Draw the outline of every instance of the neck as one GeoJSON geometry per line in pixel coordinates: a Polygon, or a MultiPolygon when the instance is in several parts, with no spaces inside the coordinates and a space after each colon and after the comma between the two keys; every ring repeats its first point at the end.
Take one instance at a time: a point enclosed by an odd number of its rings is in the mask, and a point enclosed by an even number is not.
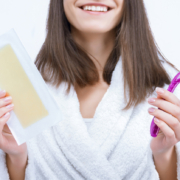
{"type": "Polygon", "coordinates": [[[81,32],[76,29],[72,27],[71,26],[71,30],[73,38],[78,45],[83,48],[84,51],[88,54],[95,64],[99,72],[100,77],[102,80],[102,75],[104,67],[109,56],[114,46],[115,37],[115,33],[114,30],[109,32],[103,33],[89,33],[81,32]]]}

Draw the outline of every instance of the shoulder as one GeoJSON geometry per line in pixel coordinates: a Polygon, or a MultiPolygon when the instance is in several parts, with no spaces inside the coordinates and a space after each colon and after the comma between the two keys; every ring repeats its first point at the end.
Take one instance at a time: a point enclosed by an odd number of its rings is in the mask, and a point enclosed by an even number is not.
{"type": "Polygon", "coordinates": [[[66,92],[67,87],[68,89],[68,84],[65,82],[61,82],[59,86],[57,88],[56,85],[51,84],[53,83],[47,83],[46,81],[46,85],[49,91],[52,96],[59,96],[61,94],[65,94],[66,92]]]}

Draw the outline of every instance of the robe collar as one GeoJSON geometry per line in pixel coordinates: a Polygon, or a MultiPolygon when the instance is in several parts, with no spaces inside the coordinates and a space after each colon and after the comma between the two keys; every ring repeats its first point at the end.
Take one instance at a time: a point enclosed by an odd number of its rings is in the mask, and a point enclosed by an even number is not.
{"type": "Polygon", "coordinates": [[[107,90],[95,111],[94,117],[89,129],[87,127],[80,112],[80,104],[74,86],[71,86],[70,93],[67,95],[65,91],[67,87],[67,83],[62,82],[58,89],[51,88],[51,92],[53,96],[60,108],[62,112],[63,116],[63,120],[53,127],[54,134],[58,144],[61,149],[68,160],[82,175],[86,179],[93,179],[91,180],[101,179],[105,180],[107,179],[120,180],[120,176],[119,172],[117,173],[108,160],[117,144],[118,144],[125,129],[132,113],[133,107],[127,110],[121,110],[125,107],[124,94],[123,74],[122,67],[122,62],[121,57],[118,61],[112,74],[111,82],[107,90]]]}

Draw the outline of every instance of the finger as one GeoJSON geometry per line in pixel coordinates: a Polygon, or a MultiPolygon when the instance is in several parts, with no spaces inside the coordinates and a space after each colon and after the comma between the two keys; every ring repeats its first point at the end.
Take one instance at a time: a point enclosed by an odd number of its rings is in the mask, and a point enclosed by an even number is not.
{"type": "Polygon", "coordinates": [[[159,96],[169,102],[171,102],[171,103],[180,107],[180,100],[172,93],[167,90],[166,90],[162,88],[157,87],[156,90],[156,91],[158,95],[159,96]]]}
{"type": "Polygon", "coordinates": [[[174,132],[166,123],[159,119],[155,118],[154,119],[155,124],[159,127],[165,136],[166,138],[166,140],[170,147],[171,146],[172,146],[178,142],[177,140],[174,132]],[[159,120],[159,122],[155,121],[158,120],[159,120]]]}
{"type": "Polygon", "coordinates": [[[5,106],[11,103],[12,103],[12,97],[11,96],[7,96],[9,97],[0,98],[0,108],[5,106]]]}
{"type": "Polygon", "coordinates": [[[0,90],[0,98],[5,97],[6,93],[6,91],[4,90],[0,90]]]}
{"type": "Polygon", "coordinates": [[[172,104],[172,103],[162,99],[153,98],[149,98],[148,101],[151,105],[155,106],[166,112],[170,114],[176,118],[180,121],[180,107],[174,104],[172,104]]]}
{"type": "Polygon", "coordinates": [[[149,113],[157,118],[162,120],[164,122],[175,132],[176,136],[176,137],[180,137],[180,123],[177,118],[173,117],[172,115],[165,112],[159,109],[151,108],[149,109],[153,110],[155,110],[150,112],[149,110],[149,113]]]}
{"type": "Polygon", "coordinates": [[[1,117],[6,113],[9,111],[13,110],[14,106],[14,104],[10,104],[4,107],[1,107],[0,110],[0,117],[1,117]]]}

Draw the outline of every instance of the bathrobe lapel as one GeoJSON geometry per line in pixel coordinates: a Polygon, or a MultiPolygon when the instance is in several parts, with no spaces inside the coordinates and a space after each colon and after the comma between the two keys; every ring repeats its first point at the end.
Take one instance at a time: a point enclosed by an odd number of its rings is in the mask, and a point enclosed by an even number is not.
{"type": "Polygon", "coordinates": [[[121,175],[117,173],[115,169],[108,160],[108,158],[117,144],[120,139],[123,132],[130,118],[133,108],[125,111],[120,110],[124,107],[124,96],[123,85],[122,68],[121,59],[119,59],[118,63],[117,63],[112,75],[111,83],[107,91],[103,97],[96,110],[93,122],[88,130],[80,112],[80,105],[75,91],[72,85],[68,96],[65,92],[66,87],[66,83],[62,83],[58,89],[54,89],[52,94],[57,102],[63,113],[63,120],[59,122],[59,124],[53,127],[55,137],[58,145],[65,156],[75,169],[77,171],[82,175],[83,179],[90,179],[94,180],[98,179],[109,180],[120,180],[121,175]]]}

